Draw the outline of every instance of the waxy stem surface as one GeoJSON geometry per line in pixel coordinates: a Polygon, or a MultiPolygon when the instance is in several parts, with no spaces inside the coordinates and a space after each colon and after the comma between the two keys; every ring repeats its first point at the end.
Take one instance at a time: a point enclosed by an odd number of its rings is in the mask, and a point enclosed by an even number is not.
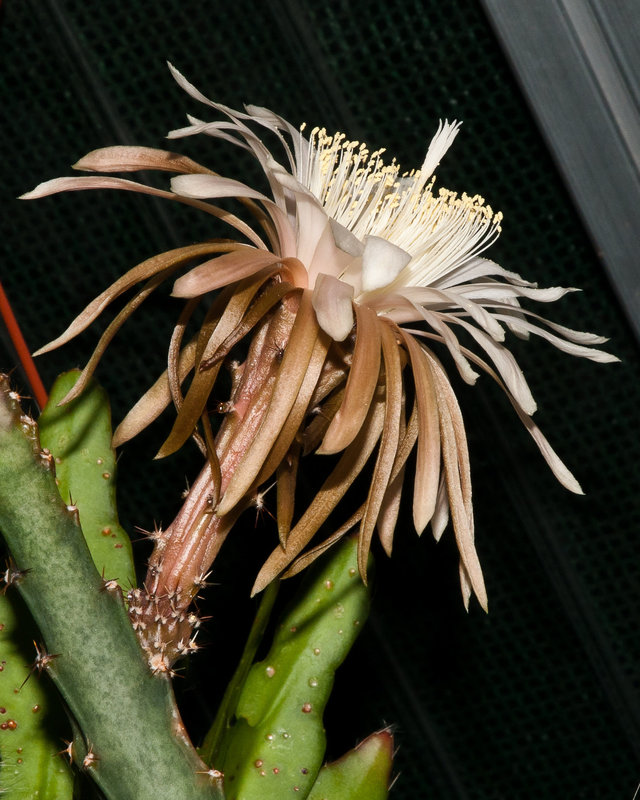
{"type": "Polygon", "coordinates": [[[95,567],[79,525],[77,511],[66,506],[56,488],[52,456],[40,449],[35,422],[23,415],[5,377],[0,382],[0,528],[14,560],[16,569],[23,572],[18,587],[40,629],[43,638],[38,655],[40,669],[49,673],[63,695],[79,731],[74,742],[74,760],[95,779],[109,800],[157,800],[159,786],[171,800],[222,800],[221,782],[208,772],[187,740],[166,678],[151,674],[127,617],[120,592],[109,591],[95,567]]]}

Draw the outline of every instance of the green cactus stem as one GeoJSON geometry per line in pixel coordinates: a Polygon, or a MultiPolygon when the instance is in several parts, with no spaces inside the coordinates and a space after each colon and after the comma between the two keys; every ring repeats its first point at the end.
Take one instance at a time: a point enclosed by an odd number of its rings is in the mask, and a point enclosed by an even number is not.
{"type": "Polygon", "coordinates": [[[0,380],[0,528],[21,576],[18,587],[40,629],[43,641],[36,656],[37,669],[50,675],[61,692],[81,736],[75,737],[73,761],[94,778],[106,796],[114,800],[157,800],[158,793],[175,800],[222,800],[220,775],[204,766],[185,736],[166,676],[151,674],[126,613],[119,588],[111,590],[95,568],[79,525],[77,509],[62,502],[55,483],[53,457],[40,449],[36,424],[22,414],[17,398],[11,392],[6,377],[0,380]]]}
{"type": "Polygon", "coordinates": [[[326,765],[321,769],[308,797],[308,800],[387,800],[393,755],[393,734],[386,729],[369,736],[355,748],[336,761],[326,765]]]}
{"type": "Polygon", "coordinates": [[[328,556],[311,581],[307,583],[279,627],[268,657],[252,667],[238,702],[235,725],[229,729],[221,750],[227,800],[281,800],[286,797],[306,799],[315,781],[324,757],[326,741],[322,717],[333,683],[335,670],[346,656],[368,614],[369,590],[362,582],[357,567],[357,539],[350,538],[328,556]]]}
{"type": "Polygon", "coordinates": [[[222,763],[221,753],[222,747],[227,745],[227,735],[237,708],[238,701],[251,668],[257,651],[263,639],[279,589],[280,583],[277,579],[266,587],[261,596],[260,603],[238,665],[227,687],[213,723],[199,751],[200,756],[208,763],[222,763]]]}
{"type": "Polygon", "coordinates": [[[39,635],[21,599],[15,592],[0,595],[0,796],[6,796],[14,800],[71,800],[73,792],[73,775],[65,758],[56,755],[66,747],[60,736],[69,735],[68,724],[61,727],[58,722],[65,717],[59,698],[53,686],[29,674],[29,663],[34,656],[33,639],[39,635]]]}
{"type": "Polygon", "coordinates": [[[82,530],[98,572],[106,578],[117,581],[125,593],[135,584],[135,574],[130,539],[118,521],[115,492],[115,454],[111,444],[112,433],[109,403],[106,392],[93,380],[79,397],[62,406],[57,405],[72,389],[81,373],[77,369],[58,376],[51,390],[49,400],[38,421],[41,446],[50,451],[55,460],[56,482],[63,500],[78,507],[82,530]]]}
{"type": "MultiPolygon", "coordinates": [[[[54,456],[56,468],[56,483],[64,503],[78,506],[83,533],[98,571],[108,579],[115,579],[125,591],[134,583],[135,575],[130,540],[118,521],[115,498],[115,454],[111,445],[111,425],[109,404],[105,391],[93,381],[79,398],[61,407],[57,405],[74,385],[80,373],[75,370],[59,376],[52,388],[48,403],[39,419],[40,444],[54,456]]],[[[65,800],[73,795],[73,775],[68,764],[63,736],[71,736],[57,692],[50,682],[29,675],[28,662],[34,658],[33,641],[40,638],[31,616],[16,592],[0,595],[0,651],[3,663],[0,673],[0,751],[3,757],[3,771],[0,788],[9,791],[12,799],[65,800]]]]}

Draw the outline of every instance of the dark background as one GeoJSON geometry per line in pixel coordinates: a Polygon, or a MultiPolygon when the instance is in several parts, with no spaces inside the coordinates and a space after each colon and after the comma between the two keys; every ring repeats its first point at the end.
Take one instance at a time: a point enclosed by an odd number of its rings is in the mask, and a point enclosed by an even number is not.
{"type": "MultiPolygon", "coordinates": [[[[327,713],[331,757],[337,756],[373,729],[391,722],[399,744],[394,799],[607,798],[631,800],[640,779],[638,471],[638,351],[621,310],[479,4],[472,0],[411,2],[256,0],[171,0],[88,3],[84,0],[4,0],[0,25],[0,215],[0,276],[32,349],[56,336],[85,303],[126,269],[159,251],[216,234],[207,217],[123,193],[76,193],[26,204],[13,199],[42,180],[70,173],[69,166],[90,149],[125,142],[163,148],[166,131],[183,125],[185,111],[213,118],[175,86],[164,63],[168,58],[208,96],[237,108],[245,102],[268,106],[297,124],[305,120],[388,149],[407,168],[419,165],[439,118],[464,119],[462,131],[438,172],[439,185],[482,195],[505,215],[502,238],[489,254],[499,263],[545,285],[575,285],[585,290],[545,310],[559,323],[609,336],[621,364],[606,366],[569,358],[541,340],[513,344],[540,407],[535,419],[585,488],[586,497],[574,497],[556,483],[504,397],[484,377],[475,388],[459,387],[470,439],[478,546],[489,591],[490,615],[473,606],[467,615],[459,597],[455,548],[449,530],[439,545],[414,536],[408,514],[400,522],[394,560],[379,559],[373,618],[338,677],[336,696],[327,713]]],[[[181,696],[195,739],[205,730],[220,686],[231,669],[252,607],[246,596],[261,555],[274,544],[273,525],[246,518],[217,568],[207,604],[209,649],[191,668],[195,689],[181,696]],[[255,550],[255,565],[240,558],[255,550]]],[[[166,341],[179,307],[166,293],[148,302],[117,339],[99,370],[118,419],[163,368],[166,341]]],[[[173,518],[185,480],[200,467],[195,448],[162,463],[151,462],[157,431],[120,456],[122,521],[129,530],[173,518]]],[[[253,180],[256,172],[237,151],[205,137],[170,144],[231,177],[253,180]]],[[[63,369],[82,364],[96,340],[96,328],[38,363],[46,386],[63,369]]],[[[7,343],[0,343],[0,369],[14,366],[7,343]]]]}

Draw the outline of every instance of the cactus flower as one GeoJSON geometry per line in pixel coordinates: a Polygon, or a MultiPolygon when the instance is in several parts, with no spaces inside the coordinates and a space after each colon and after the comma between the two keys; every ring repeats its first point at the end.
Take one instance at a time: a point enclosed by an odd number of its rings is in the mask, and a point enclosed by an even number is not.
{"type": "Polygon", "coordinates": [[[88,326],[112,300],[141,281],[148,281],[109,326],[75,391],[80,391],[117,328],[154,288],[186,265],[173,284],[173,295],[188,301],[171,340],[168,369],[124,420],[115,436],[119,443],[133,436],[173,400],[178,411],[175,425],[160,454],[174,452],[199,425],[208,462],[182,519],[158,545],[153,591],[171,550],[175,582],[161,585],[172,605],[206,570],[238,511],[261,496],[257,488],[277,472],[280,542],[256,578],[256,592],[279,574],[296,572],[352,527],[359,524],[359,568],[365,580],[368,549],[375,531],[390,554],[408,455],[416,449],[412,520],[419,535],[429,525],[438,540],[451,517],[460,555],[460,575],[465,605],[473,593],[486,609],[487,597],[475,544],[468,449],[461,411],[440,357],[447,354],[464,380],[472,385],[483,371],[500,385],[558,480],[573,493],[582,489],[530,417],[537,408],[524,376],[505,342],[507,333],[539,336],[566,353],[601,362],[617,360],[595,347],[606,339],[553,324],[522,305],[520,301],[554,302],[575,289],[538,287],[482,255],[500,234],[502,218],[482,198],[435,188],[434,171],[460,131],[460,123],[441,122],[419,169],[408,172],[365,145],[315,127],[308,136],[269,110],[249,105],[243,113],[209,100],[171,66],[175,80],[191,97],[217,112],[217,120],[208,122],[189,116],[187,126],[169,133],[171,140],[202,133],[245,150],[258,161],[269,187],[267,194],[171,152],[139,147],[109,147],[87,154],[75,168],[98,173],[155,169],[177,173],[168,192],[112,176],[61,178],[42,184],[25,197],[33,198],[67,190],[115,188],[155,195],[195,207],[224,221],[234,230],[234,240],[210,241],[160,254],[132,269],[87,306],[66,332],[40,352],[59,346],[88,326]],[[301,451],[341,455],[314,499],[292,526],[295,470],[301,451]],[[246,364],[234,367],[236,380],[225,418],[214,440],[206,409],[220,365],[245,335],[252,341],[246,364]],[[369,460],[372,472],[367,498],[358,511],[319,546],[306,548],[369,460]],[[190,343],[183,344],[183,333],[194,307],[220,289],[201,330],[190,343]],[[252,225],[210,201],[238,198],[253,217],[252,225]],[[263,131],[281,150],[274,155],[259,136],[263,131]],[[474,351],[458,341],[459,330],[476,346],[474,351]],[[181,387],[191,372],[193,376],[184,396],[181,387]]]}

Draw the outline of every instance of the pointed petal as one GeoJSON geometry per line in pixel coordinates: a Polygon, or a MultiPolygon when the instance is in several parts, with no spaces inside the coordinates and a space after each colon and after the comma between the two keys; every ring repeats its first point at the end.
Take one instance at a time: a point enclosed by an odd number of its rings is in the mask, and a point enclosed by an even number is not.
{"type": "Polygon", "coordinates": [[[470,351],[465,354],[492,377],[505,393],[525,427],[536,443],[542,455],[558,481],[571,492],[582,495],[584,493],[577,480],[555,452],[536,424],[511,394],[501,379],[488,363],[470,351]]]}
{"type": "Polygon", "coordinates": [[[365,424],[356,438],[341,457],[336,466],[317,493],[310,505],[289,535],[286,548],[277,547],[271,554],[259,572],[252,590],[252,594],[259,592],[288,566],[299,554],[312,538],[339,502],[367,462],[381,434],[384,420],[384,403],[381,396],[372,405],[365,424]]]}
{"type": "Polygon", "coordinates": [[[502,313],[506,324],[517,328],[522,327],[521,332],[529,336],[529,332],[522,324],[526,318],[531,318],[543,323],[549,328],[557,333],[563,338],[573,342],[587,346],[598,345],[610,340],[606,337],[572,329],[551,321],[528,309],[513,306],[509,303],[493,303],[485,303],[486,307],[499,309],[502,313]]]}
{"type": "MultiPolygon", "coordinates": [[[[611,363],[621,361],[618,357],[604,351],[590,347],[582,345],[572,341],[567,341],[551,333],[545,329],[528,322],[529,321],[516,321],[511,323],[548,341],[558,349],[571,355],[585,358],[600,363],[611,363]]],[[[495,316],[499,319],[507,319],[507,317],[499,314],[495,316]]]]}
{"type": "MultiPolygon", "coordinates": [[[[61,192],[100,189],[115,189],[140,193],[167,199],[197,208],[228,223],[240,231],[257,246],[264,248],[264,244],[258,235],[245,223],[234,215],[208,203],[125,179],[109,176],[83,176],[58,178],[40,184],[32,191],[23,195],[18,199],[37,199],[61,192]]],[[[286,238],[281,231],[281,240],[284,242],[286,238]]],[[[212,176],[184,176],[182,177],[213,177],[212,176]]]]}
{"type": "Polygon", "coordinates": [[[364,505],[348,519],[348,521],[344,524],[335,532],[320,544],[310,549],[294,560],[291,565],[281,576],[284,579],[294,576],[306,568],[341,539],[360,521],[363,513],[364,505]]]}
{"type": "Polygon", "coordinates": [[[473,532],[472,521],[469,516],[461,483],[461,477],[459,467],[459,455],[454,425],[446,399],[443,397],[439,405],[441,430],[443,461],[451,514],[458,547],[462,561],[472,587],[482,608],[486,610],[488,601],[482,571],[473,540],[473,532]]]}
{"type": "Polygon", "coordinates": [[[385,414],[381,442],[371,480],[365,511],[358,538],[358,565],[361,576],[366,580],[367,563],[371,541],[385,495],[388,488],[397,454],[400,436],[400,420],[402,412],[404,390],[400,355],[395,333],[388,323],[383,322],[379,325],[380,329],[385,371],[385,414]]]}
{"type": "Polygon", "coordinates": [[[391,557],[392,553],[394,536],[400,509],[401,500],[404,483],[405,470],[402,468],[396,477],[390,481],[383,500],[376,525],[380,542],[387,556],[391,557]]]}
{"type": "Polygon", "coordinates": [[[525,280],[518,274],[507,270],[490,260],[478,256],[474,256],[436,280],[433,285],[439,288],[448,288],[493,275],[498,275],[514,285],[521,286],[536,287],[536,284],[525,280]]]}
{"type": "Polygon", "coordinates": [[[127,272],[93,300],[69,326],[66,331],[57,338],[37,351],[36,356],[48,352],[66,343],[89,326],[112,301],[137,283],[163,271],[167,271],[166,276],[170,275],[173,269],[196,257],[217,252],[227,252],[238,247],[234,244],[220,243],[204,243],[175,249],[155,256],[142,262],[127,272]]]}
{"type": "Polygon", "coordinates": [[[295,494],[301,449],[300,442],[294,442],[287,455],[281,462],[277,472],[277,511],[276,516],[279,538],[281,546],[285,547],[291,528],[295,505],[295,494]]]}
{"type": "Polygon", "coordinates": [[[377,314],[367,307],[356,304],[356,340],[351,368],[348,376],[343,403],[331,422],[320,447],[317,452],[321,454],[329,454],[336,453],[348,446],[356,436],[366,418],[378,379],[380,364],[380,332],[377,314]]]}
{"type": "MultiPolygon", "coordinates": [[[[462,560],[459,561],[459,574],[461,589],[465,609],[468,613],[470,604],[470,600],[473,593],[473,589],[471,583],[470,578],[463,564],[462,560]]],[[[488,611],[488,607],[483,610],[488,611]]]]}
{"type": "Polygon", "coordinates": [[[461,490],[465,509],[468,517],[472,524],[473,514],[470,464],[466,434],[463,418],[456,395],[440,362],[432,353],[428,352],[428,356],[436,383],[436,392],[440,406],[442,402],[446,402],[453,427],[458,463],[461,490]]]}
{"type": "Polygon", "coordinates": [[[476,327],[457,317],[450,315],[443,315],[446,319],[455,324],[462,326],[480,345],[491,358],[510,391],[524,410],[531,415],[536,411],[537,406],[524,375],[515,358],[509,349],[496,342],[476,327]]]}
{"type": "Polygon", "coordinates": [[[112,146],[98,149],[90,152],[73,165],[73,169],[84,171],[107,172],[119,172],[143,170],[159,170],[180,173],[200,173],[211,174],[210,170],[187,157],[177,153],[148,147],[122,146],[112,146]]]}
{"type": "Polygon", "coordinates": [[[522,287],[495,282],[464,284],[454,287],[456,295],[463,294],[467,297],[476,301],[502,300],[504,299],[525,297],[540,302],[550,303],[555,302],[568,294],[580,291],[571,287],[556,287],[540,288],[522,287]]]}
{"type": "MultiPolygon", "coordinates": [[[[117,447],[130,440],[157,418],[172,401],[167,372],[165,370],[150,389],[138,400],[115,430],[113,438],[113,446],[117,447]]],[[[186,377],[193,368],[195,355],[196,343],[195,338],[181,351],[177,370],[180,382],[184,381],[186,377]]]]}
{"type": "Polygon", "coordinates": [[[435,541],[439,541],[449,521],[449,503],[445,477],[442,473],[440,481],[434,514],[431,521],[432,531],[435,541]]]}
{"type": "Polygon", "coordinates": [[[131,315],[164,280],[165,276],[161,274],[155,276],[148,281],[124,307],[111,322],[101,337],[88,362],[82,371],[73,387],[58,405],[63,405],[80,395],[85,389],[106,349],[118,331],[131,315]]]}
{"type": "Polygon", "coordinates": [[[419,433],[414,487],[413,516],[416,530],[420,535],[434,514],[438,490],[440,469],[440,431],[439,414],[432,372],[423,349],[412,336],[399,328],[410,356],[414,378],[416,401],[418,413],[419,433]]]}
{"type": "Polygon", "coordinates": [[[414,305],[414,306],[427,323],[438,333],[449,351],[463,380],[470,385],[474,385],[479,375],[472,369],[468,360],[465,356],[458,340],[456,336],[446,323],[447,320],[454,321],[458,321],[458,318],[438,311],[433,311],[420,305],[414,305]]]}
{"type": "Polygon", "coordinates": [[[405,470],[404,462],[400,463],[400,456],[403,449],[407,433],[407,423],[405,417],[405,399],[403,395],[399,429],[400,431],[400,439],[389,483],[382,502],[376,525],[379,539],[386,554],[390,557],[392,553],[394,535],[400,509],[405,470]]]}
{"type": "Polygon", "coordinates": [[[461,124],[455,120],[450,124],[446,119],[445,122],[440,121],[440,124],[436,133],[433,137],[428,148],[424,161],[421,167],[421,184],[423,185],[431,176],[444,156],[458,134],[461,124]]]}

